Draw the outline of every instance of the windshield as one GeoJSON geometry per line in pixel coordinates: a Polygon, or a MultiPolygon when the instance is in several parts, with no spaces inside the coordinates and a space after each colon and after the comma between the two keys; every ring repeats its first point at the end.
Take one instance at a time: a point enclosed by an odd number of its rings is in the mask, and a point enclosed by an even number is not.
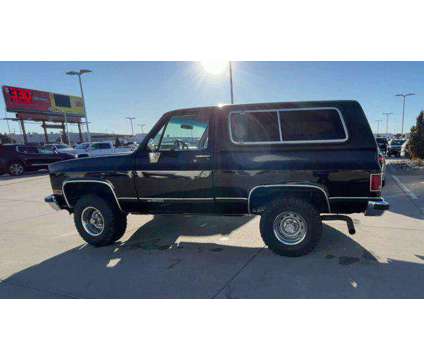
{"type": "Polygon", "coordinates": [[[54,151],[46,148],[39,148],[38,151],[41,154],[54,154],[54,151]]]}

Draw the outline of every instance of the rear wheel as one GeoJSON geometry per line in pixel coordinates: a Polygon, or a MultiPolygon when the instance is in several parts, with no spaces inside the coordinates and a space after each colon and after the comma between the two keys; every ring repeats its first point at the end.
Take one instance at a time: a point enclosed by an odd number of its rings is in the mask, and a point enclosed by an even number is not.
{"type": "Polygon", "coordinates": [[[23,174],[25,169],[24,168],[23,164],[20,162],[12,162],[9,166],[8,171],[10,175],[15,176],[19,176],[23,174]]]}
{"type": "Polygon", "coordinates": [[[122,213],[116,206],[115,204],[111,203],[96,195],[85,195],[78,200],[74,208],[74,221],[77,229],[81,237],[88,243],[94,246],[105,246],[113,243],[119,239],[125,232],[127,224],[126,214],[122,213]]]}
{"type": "Polygon", "coordinates": [[[281,201],[275,201],[267,207],[261,217],[260,224],[260,229],[262,237],[266,245],[275,253],[279,255],[290,256],[299,256],[304,255],[312,251],[320,239],[322,230],[322,223],[319,213],[313,205],[301,199],[295,198],[289,198],[281,201]]]}

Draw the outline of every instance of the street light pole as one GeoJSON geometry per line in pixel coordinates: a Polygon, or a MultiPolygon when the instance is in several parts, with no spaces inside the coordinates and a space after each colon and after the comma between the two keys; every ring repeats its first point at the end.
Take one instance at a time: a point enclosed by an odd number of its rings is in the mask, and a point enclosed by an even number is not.
{"type": "Polygon", "coordinates": [[[405,107],[405,103],[406,97],[415,95],[415,93],[407,93],[405,94],[397,94],[394,96],[398,96],[403,97],[403,101],[402,118],[402,124],[401,131],[402,137],[404,134],[404,121],[405,107]]]}
{"type": "Polygon", "coordinates": [[[380,126],[380,122],[383,120],[376,120],[377,124],[377,135],[379,135],[380,126]]]}
{"type": "Polygon", "coordinates": [[[234,104],[234,100],[233,85],[232,67],[232,63],[230,60],[229,62],[229,70],[230,86],[231,103],[232,104],[234,104]]]}
{"type": "Polygon", "coordinates": [[[77,72],[78,71],[70,71],[65,73],[68,75],[77,75],[79,80],[80,89],[83,105],[84,112],[84,116],[86,121],[86,125],[87,131],[88,142],[91,143],[91,135],[90,133],[88,119],[87,115],[86,104],[83,89],[81,77],[82,74],[93,72],[90,70],[86,69],[82,69],[77,72]]]}
{"type": "Polygon", "coordinates": [[[386,135],[388,134],[388,130],[389,116],[393,114],[392,112],[382,112],[384,113],[382,114],[386,116],[386,135]]]}
{"type": "Polygon", "coordinates": [[[68,126],[67,116],[66,112],[62,113],[64,114],[65,130],[66,139],[69,146],[71,144],[70,142],[68,126]]]}
{"type": "Polygon", "coordinates": [[[126,117],[126,119],[128,119],[130,121],[131,129],[132,136],[134,136],[134,133],[133,120],[137,119],[134,117],[126,117]]]}
{"type": "Polygon", "coordinates": [[[145,133],[144,132],[144,130],[145,124],[137,124],[140,126],[141,134],[145,133]]]}

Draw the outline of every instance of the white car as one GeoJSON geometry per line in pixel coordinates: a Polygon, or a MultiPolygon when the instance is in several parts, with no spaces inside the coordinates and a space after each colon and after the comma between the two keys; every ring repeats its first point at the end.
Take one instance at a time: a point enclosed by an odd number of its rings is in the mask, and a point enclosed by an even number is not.
{"type": "Polygon", "coordinates": [[[405,157],[409,158],[411,157],[408,150],[407,151],[407,146],[409,142],[409,139],[407,140],[402,144],[400,152],[400,156],[403,158],[405,157]]]}
{"type": "Polygon", "coordinates": [[[65,153],[69,154],[74,155],[76,154],[75,149],[70,146],[66,144],[49,144],[42,147],[42,149],[44,149],[58,153],[65,153]]]}
{"type": "Polygon", "coordinates": [[[113,142],[109,141],[104,141],[102,142],[97,142],[85,143],[77,144],[74,149],[78,157],[91,157],[102,156],[109,155],[117,153],[116,152],[113,142]]]}

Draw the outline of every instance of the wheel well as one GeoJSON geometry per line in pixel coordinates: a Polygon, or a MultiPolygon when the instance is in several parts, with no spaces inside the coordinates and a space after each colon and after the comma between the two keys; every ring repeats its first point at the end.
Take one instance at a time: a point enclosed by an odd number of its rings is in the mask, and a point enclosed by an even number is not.
{"type": "Polygon", "coordinates": [[[9,160],[7,164],[8,168],[11,164],[15,163],[18,163],[25,167],[25,163],[20,159],[11,159],[13,160],[9,160]]]}
{"type": "Polygon", "coordinates": [[[326,194],[324,191],[314,187],[304,186],[306,187],[298,186],[282,186],[280,187],[260,187],[251,192],[249,199],[249,209],[251,213],[261,213],[267,204],[277,199],[283,199],[289,196],[299,198],[309,202],[321,213],[326,213],[330,212],[328,199],[326,194]]]}
{"type": "Polygon", "coordinates": [[[98,195],[99,197],[104,198],[113,203],[120,209],[120,204],[116,198],[114,193],[110,186],[105,183],[99,182],[90,182],[73,182],[65,183],[63,187],[64,197],[66,197],[68,203],[70,207],[74,207],[79,198],[85,195],[92,194],[98,195]]]}

